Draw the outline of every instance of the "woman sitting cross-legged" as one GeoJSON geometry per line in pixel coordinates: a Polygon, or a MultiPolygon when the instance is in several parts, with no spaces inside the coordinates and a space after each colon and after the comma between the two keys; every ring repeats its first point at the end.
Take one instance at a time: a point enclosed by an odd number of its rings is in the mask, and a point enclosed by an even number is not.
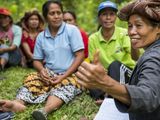
{"type": "MultiPolygon", "coordinates": [[[[70,102],[74,97],[82,92],[82,88],[77,82],[77,78],[74,74],[78,67],[84,59],[84,47],[81,35],[78,28],[76,26],[64,23],[63,20],[63,12],[62,3],[55,1],[46,1],[44,4],[42,9],[43,15],[49,26],[37,36],[33,57],[34,61],[33,63],[35,68],[38,71],[30,74],[25,80],[23,86],[19,90],[17,96],[17,100],[8,102],[11,106],[3,105],[2,108],[5,111],[24,111],[26,103],[43,103],[46,99],[46,103],[43,108],[33,111],[32,115],[34,119],[39,120],[47,120],[47,114],[57,109],[65,103],[70,102]],[[46,61],[44,66],[43,61],[46,61]],[[17,107],[17,109],[14,108],[17,107]]],[[[3,101],[6,103],[8,101],[3,101]]]]}

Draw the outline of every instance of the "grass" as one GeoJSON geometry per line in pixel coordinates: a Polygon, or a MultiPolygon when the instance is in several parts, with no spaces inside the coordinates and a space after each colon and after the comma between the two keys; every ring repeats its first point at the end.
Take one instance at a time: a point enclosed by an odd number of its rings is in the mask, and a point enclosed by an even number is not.
{"type": "MultiPolygon", "coordinates": [[[[49,120],[80,120],[81,117],[87,117],[88,119],[89,120],[93,120],[93,119],[95,115],[98,110],[98,106],[94,104],[94,102],[84,91],[84,93],[76,97],[73,101],[68,104],[64,104],[61,108],[56,111],[49,114],[48,119],[49,120]]],[[[12,100],[15,99],[17,89],[21,86],[22,86],[22,82],[25,76],[29,73],[35,70],[33,70],[33,69],[17,67],[13,67],[6,69],[4,72],[0,72],[0,76],[4,76],[7,78],[4,80],[0,81],[0,99],[8,99],[12,100]]],[[[16,113],[15,116],[14,120],[32,120],[31,114],[33,110],[34,110],[43,106],[45,105],[43,104],[36,104],[32,105],[28,105],[26,110],[22,113],[16,113]]]]}

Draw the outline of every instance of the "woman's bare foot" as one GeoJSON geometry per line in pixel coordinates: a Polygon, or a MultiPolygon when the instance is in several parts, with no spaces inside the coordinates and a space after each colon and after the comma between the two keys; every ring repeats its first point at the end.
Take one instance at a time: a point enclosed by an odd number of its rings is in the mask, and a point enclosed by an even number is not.
{"type": "Polygon", "coordinates": [[[19,112],[21,112],[25,110],[26,106],[19,102],[15,100],[16,101],[6,100],[0,100],[0,110],[5,111],[19,112]]]}

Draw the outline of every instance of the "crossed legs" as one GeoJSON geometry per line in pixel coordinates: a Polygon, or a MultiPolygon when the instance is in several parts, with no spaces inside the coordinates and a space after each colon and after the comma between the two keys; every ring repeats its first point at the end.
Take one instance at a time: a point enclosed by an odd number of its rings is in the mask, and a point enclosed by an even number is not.
{"type": "MultiPolygon", "coordinates": [[[[25,102],[21,100],[12,100],[14,101],[10,100],[0,100],[0,110],[3,111],[8,111],[17,112],[21,112],[25,110],[26,106],[25,107],[25,102]]],[[[58,109],[64,102],[59,98],[55,96],[49,96],[48,98],[45,106],[44,109],[45,112],[48,113],[52,112],[54,110],[58,109]]]]}

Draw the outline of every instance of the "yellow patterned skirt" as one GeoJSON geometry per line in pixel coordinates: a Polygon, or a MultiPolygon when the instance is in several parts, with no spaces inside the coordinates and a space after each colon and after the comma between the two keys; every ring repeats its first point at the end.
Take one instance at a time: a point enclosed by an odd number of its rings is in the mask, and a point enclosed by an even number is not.
{"type": "Polygon", "coordinates": [[[40,76],[39,73],[35,72],[31,73],[25,78],[23,83],[24,87],[26,87],[32,94],[37,96],[38,95],[44,94],[45,93],[51,90],[52,89],[61,87],[67,85],[72,85],[79,89],[82,89],[82,87],[78,84],[77,79],[77,77],[73,74],[65,79],[64,79],[59,83],[53,86],[54,85],[49,84],[49,85],[44,82],[40,76]]]}

